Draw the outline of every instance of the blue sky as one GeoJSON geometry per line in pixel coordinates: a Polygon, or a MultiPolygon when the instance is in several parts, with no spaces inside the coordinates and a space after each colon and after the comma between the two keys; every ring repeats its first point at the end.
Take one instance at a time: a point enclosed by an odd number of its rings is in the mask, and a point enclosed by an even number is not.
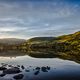
{"type": "Polygon", "coordinates": [[[80,31],[80,0],[0,0],[0,38],[22,38],[27,39],[32,37],[41,36],[60,36],[58,35],[73,33],[77,31],[80,31]]]}

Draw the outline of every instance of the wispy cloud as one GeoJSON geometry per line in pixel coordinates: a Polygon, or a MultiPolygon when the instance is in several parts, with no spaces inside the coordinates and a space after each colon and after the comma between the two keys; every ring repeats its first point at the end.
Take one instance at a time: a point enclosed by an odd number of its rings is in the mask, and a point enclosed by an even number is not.
{"type": "Polygon", "coordinates": [[[32,1],[26,0],[13,0],[15,1],[9,0],[1,0],[0,3],[0,32],[1,38],[3,35],[3,37],[5,36],[10,37],[25,38],[27,39],[28,38],[36,36],[56,36],[62,34],[70,33],[75,31],[80,30],[80,1],[78,0],[79,1],[73,0],[75,1],[65,0],[62,1],[58,0],[51,0],[53,1],[48,0],[44,1],[46,0],[41,1],[37,0],[32,1]]]}

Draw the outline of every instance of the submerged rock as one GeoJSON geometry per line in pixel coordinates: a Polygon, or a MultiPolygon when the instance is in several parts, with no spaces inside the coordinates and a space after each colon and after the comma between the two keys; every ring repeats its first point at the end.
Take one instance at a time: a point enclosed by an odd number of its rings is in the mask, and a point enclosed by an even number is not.
{"type": "Polygon", "coordinates": [[[19,75],[15,75],[13,78],[17,80],[18,79],[23,79],[24,75],[22,74],[17,74],[19,75]]]}
{"type": "Polygon", "coordinates": [[[45,67],[48,69],[46,70],[50,70],[50,67],[49,66],[45,67]]]}
{"type": "Polygon", "coordinates": [[[29,72],[31,71],[27,69],[24,71],[29,72]]]}
{"type": "Polygon", "coordinates": [[[2,73],[1,75],[0,73],[0,77],[3,77],[7,74],[2,73]]]}
{"type": "Polygon", "coordinates": [[[3,71],[4,74],[13,74],[20,73],[21,72],[19,68],[15,67],[11,68],[10,68],[3,71]]]}
{"type": "Polygon", "coordinates": [[[36,67],[36,70],[40,70],[40,67],[36,67]]]}
{"type": "Polygon", "coordinates": [[[33,74],[36,75],[37,75],[41,72],[39,71],[37,71],[33,74]]]}
{"type": "Polygon", "coordinates": [[[48,72],[47,68],[46,67],[42,67],[41,70],[44,72],[48,72]]]}
{"type": "Polygon", "coordinates": [[[26,68],[22,65],[21,68],[24,69],[26,68]]]}

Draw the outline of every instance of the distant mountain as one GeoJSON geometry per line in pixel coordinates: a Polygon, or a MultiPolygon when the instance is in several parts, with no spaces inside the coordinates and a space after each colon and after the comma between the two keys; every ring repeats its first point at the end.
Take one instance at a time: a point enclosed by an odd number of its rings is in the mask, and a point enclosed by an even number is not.
{"type": "Polygon", "coordinates": [[[6,44],[10,45],[21,44],[27,41],[23,39],[11,38],[2,38],[4,39],[0,39],[0,44],[6,44]]]}
{"type": "Polygon", "coordinates": [[[35,37],[33,38],[32,38],[28,40],[27,39],[27,43],[39,43],[52,41],[56,39],[56,37],[35,37]]]}

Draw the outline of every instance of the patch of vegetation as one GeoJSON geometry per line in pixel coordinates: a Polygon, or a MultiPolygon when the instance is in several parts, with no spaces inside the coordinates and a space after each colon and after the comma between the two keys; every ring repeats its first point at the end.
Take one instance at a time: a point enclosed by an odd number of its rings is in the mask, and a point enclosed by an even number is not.
{"type": "Polygon", "coordinates": [[[80,31],[78,32],[77,32],[73,34],[65,35],[57,37],[38,37],[30,39],[20,46],[22,47],[21,48],[28,49],[32,48],[30,49],[35,49],[36,48],[37,49],[42,48],[43,49],[47,48],[52,49],[55,51],[59,51],[64,52],[74,50],[79,50],[80,52],[80,31]]]}

